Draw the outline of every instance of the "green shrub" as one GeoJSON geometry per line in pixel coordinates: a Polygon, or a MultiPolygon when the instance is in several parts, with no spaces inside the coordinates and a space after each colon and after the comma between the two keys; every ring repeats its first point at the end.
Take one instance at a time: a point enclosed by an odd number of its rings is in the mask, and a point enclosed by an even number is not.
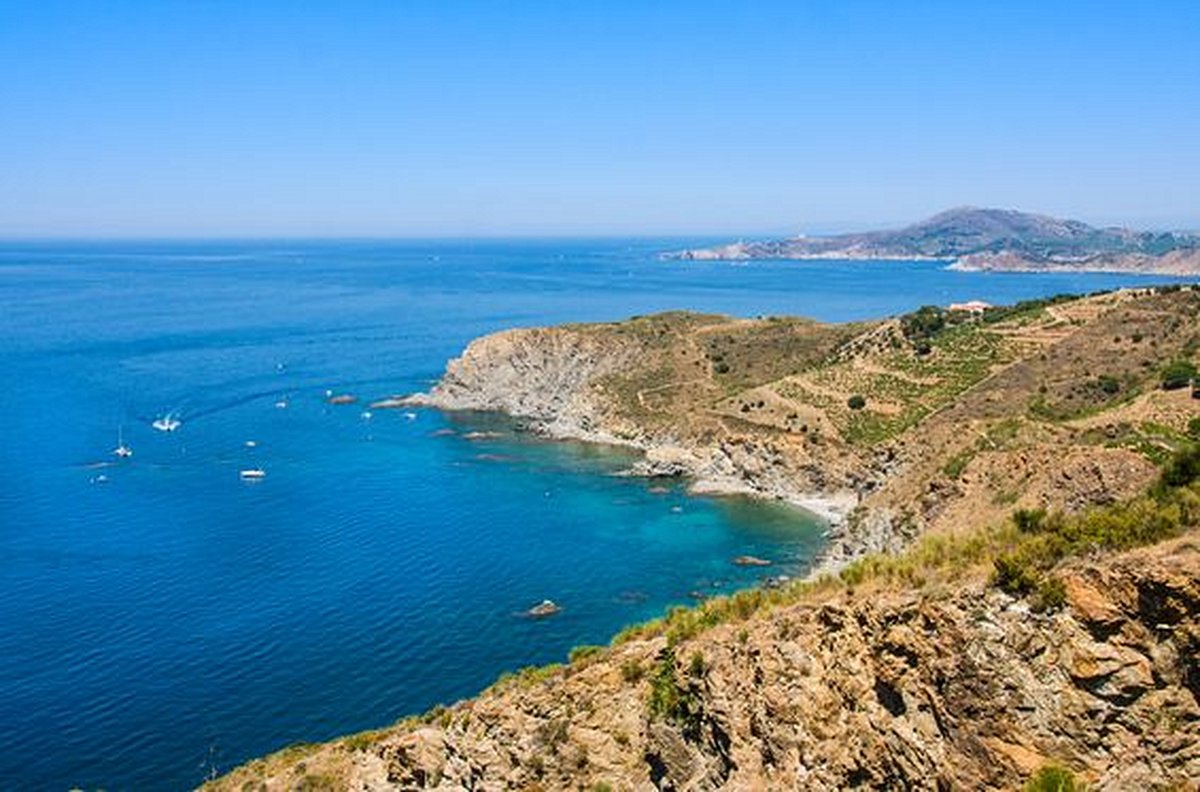
{"type": "Polygon", "coordinates": [[[1037,571],[1020,555],[1016,553],[1006,553],[995,558],[993,562],[994,569],[993,580],[994,584],[1002,590],[1015,596],[1024,596],[1034,591],[1040,581],[1037,571]]]}
{"type": "Polygon", "coordinates": [[[1045,765],[1024,785],[1023,792],[1085,792],[1086,785],[1076,780],[1074,774],[1068,769],[1055,765],[1045,765]]]}
{"type": "Polygon", "coordinates": [[[1039,584],[1031,602],[1032,609],[1036,612],[1050,612],[1060,610],[1066,603],[1066,594],[1065,587],[1061,579],[1056,577],[1048,577],[1039,584]]]}
{"type": "Polygon", "coordinates": [[[641,680],[645,674],[645,670],[641,663],[635,659],[630,659],[625,661],[621,665],[621,674],[625,682],[630,683],[635,683],[641,680]]]}
{"type": "Polygon", "coordinates": [[[852,410],[862,410],[866,405],[866,398],[860,394],[855,394],[850,396],[847,402],[848,407],[852,410]]]}
{"type": "Polygon", "coordinates": [[[1197,373],[1195,365],[1185,360],[1178,360],[1170,363],[1162,370],[1162,388],[1166,390],[1180,389],[1189,385],[1192,379],[1196,377],[1197,373]]]}
{"type": "Polygon", "coordinates": [[[951,479],[957,479],[962,474],[973,457],[974,452],[970,450],[952,457],[943,467],[942,471],[944,475],[951,479]]]}
{"type": "Polygon", "coordinates": [[[946,327],[946,311],[938,306],[926,305],[911,313],[901,317],[901,327],[903,334],[911,340],[926,339],[938,333],[946,327]]]}
{"type": "Polygon", "coordinates": [[[1187,445],[1179,450],[1167,461],[1162,470],[1160,486],[1171,487],[1184,487],[1200,478],[1200,443],[1193,443],[1187,445]]]}
{"type": "Polygon", "coordinates": [[[595,645],[583,645],[572,648],[569,653],[569,663],[572,665],[585,661],[596,656],[603,651],[603,647],[595,645]]]}
{"type": "Polygon", "coordinates": [[[1187,434],[1191,439],[1200,440],[1200,417],[1197,417],[1190,420],[1187,426],[1187,434]]]}
{"type": "Polygon", "coordinates": [[[676,675],[674,650],[667,648],[660,653],[657,666],[651,678],[651,693],[649,701],[649,709],[652,716],[670,720],[682,726],[686,732],[695,734],[698,730],[702,713],[700,702],[693,692],[679,685],[676,675]]]}
{"type": "Polygon", "coordinates": [[[1110,375],[1101,375],[1097,380],[1097,384],[1101,391],[1109,395],[1113,395],[1119,392],[1121,388],[1120,382],[1117,378],[1110,375]]]}
{"type": "Polygon", "coordinates": [[[1034,533],[1041,529],[1043,523],[1046,517],[1046,510],[1040,509],[1020,509],[1013,512],[1013,520],[1018,529],[1023,533],[1034,533]]]}

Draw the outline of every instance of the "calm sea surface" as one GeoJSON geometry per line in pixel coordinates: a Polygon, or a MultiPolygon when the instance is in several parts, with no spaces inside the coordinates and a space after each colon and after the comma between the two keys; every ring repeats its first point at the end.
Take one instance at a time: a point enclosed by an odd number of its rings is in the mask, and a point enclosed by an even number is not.
{"type": "Polygon", "coordinates": [[[734,568],[729,558],[747,553],[776,559],[774,574],[801,572],[820,544],[822,525],[799,511],[736,499],[697,498],[612,474],[630,462],[620,452],[523,438],[496,417],[364,410],[324,404],[326,389],[373,398],[425,388],[471,337],[500,328],[621,317],[678,307],[743,315],[804,314],[827,320],[859,319],[975,297],[996,302],[1150,282],[1132,277],[962,274],[928,263],[680,263],[658,261],[654,253],[701,240],[390,243],[359,242],[4,244],[0,250],[0,789],[185,789],[256,754],[371,727],[476,692],[506,670],[563,659],[572,645],[604,642],[622,626],[658,615],[670,604],[755,583],[762,570],[734,568]],[[537,622],[519,614],[546,597],[564,605],[562,614],[537,622]],[[169,435],[151,428],[153,419],[172,410],[183,424],[169,435]],[[259,465],[269,473],[261,483],[242,482],[238,470],[259,465]],[[111,456],[120,432],[136,454],[124,462],[111,456]],[[472,441],[468,431],[500,433],[472,441]]]}

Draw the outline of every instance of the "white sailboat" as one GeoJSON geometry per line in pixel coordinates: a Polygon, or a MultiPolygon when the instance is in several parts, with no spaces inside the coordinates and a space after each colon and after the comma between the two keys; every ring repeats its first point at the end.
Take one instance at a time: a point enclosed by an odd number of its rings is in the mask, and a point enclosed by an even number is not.
{"type": "Polygon", "coordinates": [[[111,452],[119,458],[129,458],[133,456],[133,452],[132,448],[125,444],[123,440],[123,428],[119,426],[118,435],[118,446],[111,452]]]}

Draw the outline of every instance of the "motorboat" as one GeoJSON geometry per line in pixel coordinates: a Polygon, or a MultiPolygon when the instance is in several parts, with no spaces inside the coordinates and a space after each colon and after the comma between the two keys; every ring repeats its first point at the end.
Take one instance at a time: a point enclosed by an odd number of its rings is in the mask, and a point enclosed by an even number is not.
{"type": "Polygon", "coordinates": [[[169,413],[156,419],[151,424],[154,429],[165,432],[175,432],[181,425],[181,421],[175,417],[175,413],[169,413]]]}
{"type": "Polygon", "coordinates": [[[246,480],[260,480],[266,478],[266,471],[261,468],[242,469],[239,474],[241,479],[246,480]]]}

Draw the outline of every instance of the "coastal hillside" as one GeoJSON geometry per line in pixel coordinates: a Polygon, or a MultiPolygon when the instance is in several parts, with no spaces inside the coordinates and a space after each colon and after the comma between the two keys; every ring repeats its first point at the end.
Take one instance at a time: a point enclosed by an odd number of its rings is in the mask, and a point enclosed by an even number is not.
{"type": "Polygon", "coordinates": [[[1032,301],[1002,308],[929,306],[902,316],[854,324],[672,313],[608,323],[507,331],[473,341],[431,391],[384,404],[505,411],[547,436],[625,444],[645,453],[630,474],[687,477],[695,489],[783,499],[818,511],[830,520],[830,547],[809,578],[719,597],[624,631],[608,647],[578,647],[565,664],[517,672],[476,697],[384,728],[321,745],[297,746],[246,765],[209,785],[211,789],[666,789],[1021,788],[1026,782],[1071,779],[1102,789],[1192,788],[1200,779],[1200,526],[1200,289],[1167,287],[1032,301]]]}
{"type": "Polygon", "coordinates": [[[1042,300],[976,312],[932,307],[888,320],[838,325],[784,317],[746,319],[678,313],[633,318],[623,322],[507,331],[473,341],[431,392],[399,401],[449,409],[500,410],[524,419],[532,430],[556,437],[632,445],[646,454],[632,473],[688,477],[695,491],[744,493],[789,501],[829,518],[834,535],[824,565],[832,569],[867,552],[899,550],[917,536],[1002,517],[1014,508],[1080,509],[1130,496],[1150,482],[1161,459],[1185,439],[1200,406],[1187,385],[1200,349],[1200,290],[1176,287],[1042,300]]]}
{"type": "Polygon", "coordinates": [[[759,242],[741,242],[717,247],[677,252],[667,257],[687,260],[804,259],[918,259],[950,260],[955,270],[1056,271],[1066,270],[1190,274],[1200,273],[1200,235],[1133,230],[1122,228],[1097,228],[1081,222],[1009,210],[966,207],[953,209],[901,229],[865,232],[819,237],[801,237],[759,242]]]}

